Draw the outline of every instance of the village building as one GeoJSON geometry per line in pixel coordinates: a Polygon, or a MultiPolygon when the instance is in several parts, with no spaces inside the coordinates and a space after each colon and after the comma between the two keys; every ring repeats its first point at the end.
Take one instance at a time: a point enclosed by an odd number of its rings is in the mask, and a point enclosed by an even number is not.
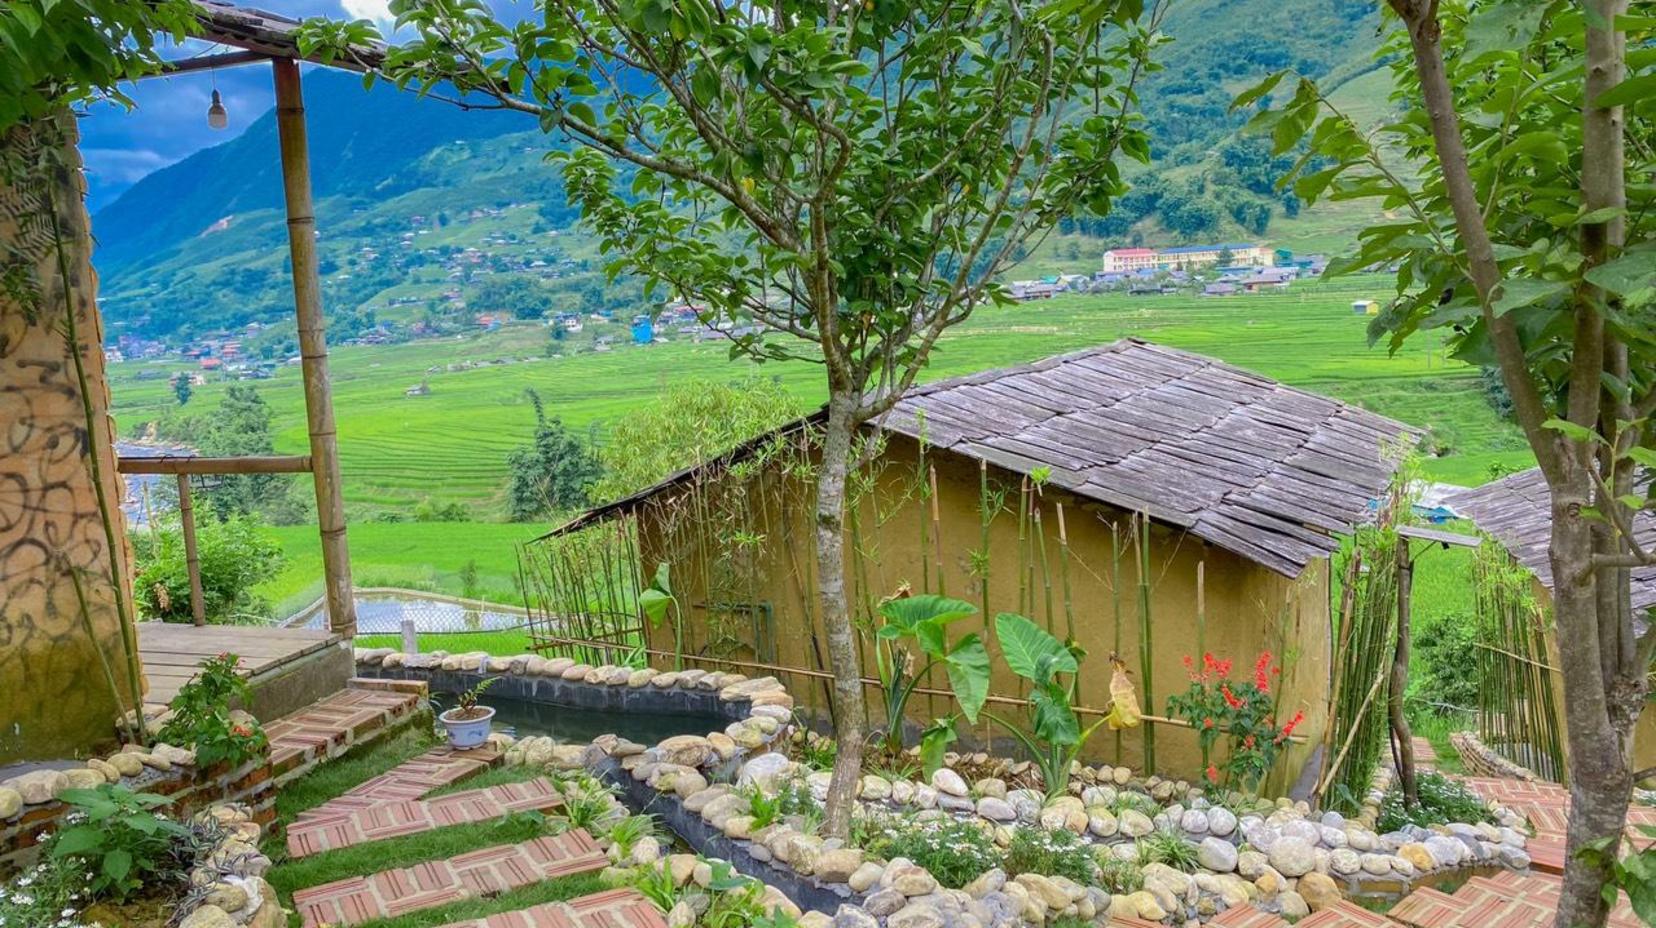
{"type": "MultiPolygon", "coordinates": [[[[1129,338],[1109,345],[915,388],[869,431],[882,442],[852,516],[851,599],[858,616],[905,585],[987,603],[987,614],[1020,610],[1020,571],[1035,571],[1027,551],[1020,557],[1019,489],[1037,480],[1047,564],[1056,564],[1063,525],[1076,639],[1088,654],[1079,703],[1106,707],[1112,651],[1130,668],[1147,712],[1164,712],[1166,697],[1188,686],[1185,659],[1206,650],[1247,667],[1265,650],[1280,664],[1283,713],[1304,712],[1303,735],[1284,766],[1289,776],[1303,766],[1325,729],[1331,661],[1329,557],[1384,491],[1393,472],[1387,449],[1410,431],[1397,422],[1204,357],[1129,338]],[[1148,518],[1148,615],[1140,616],[1132,534],[1135,515],[1148,518]],[[935,470],[935,495],[926,507],[910,506],[917,474],[935,470]],[[1139,669],[1145,628],[1153,628],[1149,675],[1139,669]],[[985,492],[1000,500],[988,529],[982,523],[985,492]],[[933,551],[919,544],[927,518],[933,551]]],[[[812,550],[813,483],[773,448],[810,427],[805,420],[574,520],[553,535],[623,518],[635,522],[646,574],[666,562],[687,612],[686,649],[770,668],[800,668],[821,675],[825,648],[807,572],[812,550]],[[762,547],[731,550],[717,534],[683,533],[682,513],[725,511],[700,494],[738,498],[731,536],[764,538],[762,547]]],[[[1201,756],[1191,731],[1164,723],[1155,769],[1195,777],[1201,756]]],[[[1142,765],[1138,734],[1121,742],[1120,764],[1142,765]]],[[[1018,680],[997,666],[992,693],[1017,696],[1018,680]]],[[[1041,595],[1022,609],[1063,629],[1041,595]]],[[[649,629],[650,648],[673,649],[671,630],[649,629]]],[[[789,686],[810,694],[822,680],[803,676],[789,686]]],[[[925,724],[925,701],[915,700],[913,722],[925,724]]],[[[1095,753],[1114,754],[1115,739],[1100,739],[1095,753]]],[[[984,627],[968,619],[956,634],[984,627]]]]}
{"type": "Polygon", "coordinates": [[[1154,269],[1156,265],[1156,250],[1148,248],[1120,248],[1107,250],[1102,257],[1102,272],[1106,274],[1122,274],[1143,269],[1154,269]]]}

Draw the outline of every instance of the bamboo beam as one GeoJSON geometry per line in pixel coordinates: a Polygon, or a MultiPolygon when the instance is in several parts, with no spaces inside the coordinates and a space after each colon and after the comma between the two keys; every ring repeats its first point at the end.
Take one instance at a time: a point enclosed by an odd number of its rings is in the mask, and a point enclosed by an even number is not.
{"type": "Polygon", "coordinates": [[[190,602],[193,622],[196,627],[205,626],[204,592],[201,572],[191,489],[188,474],[178,473],[177,479],[181,525],[185,546],[187,573],[190,587],[190,602]]]}
{"type": "Polygon", "coordinates": [[[269,60],[272,56],[262,52],[247,50],[241,51],[202,55],[165,62],[162,66],[160,74],[173,75],[211,69],[230,68],[269,60]]]}
{"type": "Polygon", "coordinates": [[[258,456],[236,457],[172,456],[121,456],[117,462],[117,470],[124,474],[165,475],[210,475],[304,473],[313,470],[310,456],[258,456]]]}
{"type": "Polygon", "coordinates": [[[315,240],[315,223],[310,180],[308,143],[298,63],[290,59],[272,59],[277,107],[277,118],[298,332],[324,573],[325,593],[332,632],[354,637],[356,622],[328,365],[315,240]]]}

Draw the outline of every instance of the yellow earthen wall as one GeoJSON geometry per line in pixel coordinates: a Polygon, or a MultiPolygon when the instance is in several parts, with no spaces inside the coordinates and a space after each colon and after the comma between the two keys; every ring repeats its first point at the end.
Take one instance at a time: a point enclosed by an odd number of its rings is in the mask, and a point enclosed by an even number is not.
{"type": "MultiPolygon", "coordinates": [[[[1064,503],[1070,550],[1070,581],[1077,640],[1089,655],[1082,669],[1081,704],[1101,708],[1108,706],[1109,656],[1116,646],[1116,597],[1111,594],[1112,557],[1111,522],[1120,527],[1120,654],[1129,665],[1147,713],[1166,714],[1166,698],[1189,685],[1183,658],[1197,655],[1197,568],[1203,564],[1206,594],[1206,648],[1235,662],[1233,676],[1248,677],[1259,651],[1269,648],[1283,664],[1281,714],[1307,713],[1299,732],[1310,742],[1294,746],[1272,782],[1296,776],[1324,729],[1330,658],[1327,562],[1315,562],[1293,581],[1179,531],[1153,525],[1151,552],[1151,700],[1139,672],[1140,636],[1136,564],[1127,537],[1129,514],[1047,489],[1042,505],[1055,631],[1065,637],[1055,505],[1064,503]]],[[[790,667],[826,670],[826,648],[809,594],[814,590],[811,537],[812,487],[807,480],[780,477],[772,470],[764,479],[785,487],[782,496],[755,492],[749,513],[763,553],[750,599],[771,605],[774,648],[758,648],[746,617],[730,623],[724,636],[710,633],[700,554],[670,560],[678,598],[688,606],[687,650],[790,667]]],[[[896,436],[889,441],[874,493],[863,495],[858,510],[862,559],[847,558],[854,616],[867,616],[878,599],[905,584],[922,592],[921,507],[914,499],[917,446],[896,436]]],[[[970,554],[980,543],[979,465],[963,458],[933,452],[928,459],[937,467],[942,577],[933,562],[931,587],[980,605],[982,587],[970,568],[970,554]]],[[[992,523],[988,614],[1018,610],[1017,476],[991,471],[991,479],[1009,486],[1005,511],[992,523]]],[[[1196,778],[1202,770],[1195,735],[1185,728],[1156,725],[1156,766],[1164,773],[1196,778]]],[[[1088,757],[1143,768],[1143,730],[1130,730],[1120,738],[1102,730],[1089,745],[1088,757]]],[[[806,708],[825,708],[825,679],[780,674],[806,708]]],[[[641,527],[644,568],[652,572],[665,555],[661,533],[647,509],[641,527]]],[[[952,709],[945,697],[916,696],[910,703],[910,719],[921,724],[952,709]]],[[[994,670],[992,694],[1019,697],[1019,680],[1002,664],[991,642],[994,670]]],[[[1044,574],[1034,570],[1035,606],[1029,617],[1046,624],[1044,574]]],[[[979,616],[950,626],[954,638],[989,626],[979,616]]],[[[672,631],[665,626],[652,632],[651,648],[671,651],[672,631]]],[[[871,724],[879,724],[878,693],[870,687],[871,724]]],[[[872,653],[864,642],[864,676],[875,677],[872,653]]],[[[1017,718],[1016,707],[990,705],[991,710],[1017,718]]],[[[938,671],[935,686],[946,690],[946,678],[938,671]]],[[[723,557],[723,547],[713,544],[713,557],[723,557]]]]}
{"type": "MultiPolygon", "coordinates": [[[[0,289],[0,765],[19,760],[85,756],[95,745],[113,740],[116,702],[100,664],[100,653],[123,683],[126,659],[110,577],[129,584],[124,526],[116,525],[117,550],[109,550],[87,463],[88,449],[99,455],[111,506],[119,507],[120,489],[115,470],[96,289],[73,117],[62,115],[58,163],[47,181],[12,187],[0,184],[0,238],[21,261],[19,276],[0,289]],[[66,316],[66,295],[75,315],[96,425],[89,436],[72,357],[62,331],[66,316]],[[56,206],[68,271],[66,280],[46,207],[56,206]],[[72,577],[81,575],[92,627],[90,636],[83,622],[72,577]]],[[[0,140],[0,156],[35,158],[42,135],[16,129],[0,140]]]]}

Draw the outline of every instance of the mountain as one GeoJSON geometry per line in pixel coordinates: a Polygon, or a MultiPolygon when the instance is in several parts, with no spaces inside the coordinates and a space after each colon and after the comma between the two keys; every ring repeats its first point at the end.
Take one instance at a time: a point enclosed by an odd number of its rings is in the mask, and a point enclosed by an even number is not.
{"type": "MultiPolygon", "coordinates": [[[[529,310],[627,308],[639,292],[636,284],[607,282],[593,240],[576,226],[556,172],[543,159],[552,143],[522,114],[463,110],[381,85],[365,92],[356,76],[318,69],[306,73],[306,100],[324,290],[332,337],[357,335],[390,318],[439,332],[466,326],[490,294],[477,292],[488,275],[524,277],[514,297],[529,310]]],[[[1227,111],[1233,95],[1267,73],[1286,66],[1334,85],[1349,81],[1366,113],[1381,114],[1370,55],[1379,18],[1374,0],[1175,0],[1168,14],[1160,69],[1146,76],[1141,96],[1153,137],[1154,164],[1133,174],[1134,189],[1108,217],[1077,217],[1062,228],[1073,252],[1087,255],[1119,242],[1157,244],[1203,239],[1265,238],[1321,250],[1342,247],[1370,216],[1321,205],[1305,214],[1272,183],[1291,158],[1272,158],[1264,141],[1237,135],[1245,116],[1227,111]]],[[[93,218],[106,314],[117,332],[171,336],[287,319],[291,311],[274,113],[266,113],[234,140],[203,150],[140,181],[93,218]]]]}

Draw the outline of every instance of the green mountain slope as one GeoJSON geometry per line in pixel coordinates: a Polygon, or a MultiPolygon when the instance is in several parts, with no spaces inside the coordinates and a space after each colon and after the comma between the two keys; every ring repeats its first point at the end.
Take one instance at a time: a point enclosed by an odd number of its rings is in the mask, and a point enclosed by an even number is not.
{"type": "MultiPolygon", "coordinates": [[[[365,93],[354,76],[317,70],[308,74],[306,92],[326,303],[336,339],[357,335],[390,318],[439,331],[469,324],[485,277],[526,277],[536,313],[545,310],[631,309],[638,287],[604,282],[591,239],[576,227],[554,168],[543,163],[550,142],[519,114],[468,112],[381,86],[365,93]]],[[[1260,238],[1302,250],[1340,250],[1370,216],[1339,204],[1303,211],[1271,187],[1287,159],[1271,159],[1263,141],[1237,136],[1244,116],[1227,112],[1234,93],[1281,66],[1356,88],[1367,117],[1380,118],[1387,108],[1369,56],[1378,19],[1373,0],[1176,0],[1169,13],[1161,69],[1147,76],[1142,101],[1154,138],[1155,163],[1134,175],[1135,188],[1108,218],[1076,217],[1019,274],[1092,270],[1097,254],[1112,244],[1260,238]]],[[[94,218],[106,313],[115,332],[171,337],[287,320],[290,300],[273,114],[266,113],[239,137],[145,178],[94,218]]],[[[288,345],[267,337],[259,347],[277,357],[288,345]]]]}

